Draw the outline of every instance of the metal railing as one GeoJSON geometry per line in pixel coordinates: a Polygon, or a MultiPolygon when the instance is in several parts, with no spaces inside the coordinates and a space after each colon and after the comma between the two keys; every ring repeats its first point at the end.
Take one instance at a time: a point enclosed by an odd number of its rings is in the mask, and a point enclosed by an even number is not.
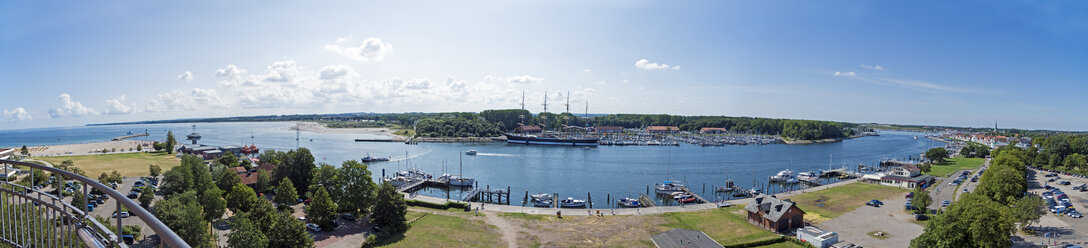
{"type": "Polygon", "coordinates": [[[0,160],[0,166],[4,167],[3,179],[0,183],[0,241],[18,247],[127,247],[124,241],[124,234],[121,211],[122,207],[126,208],[155,232],[164,247],[185,248],[191,247],[175,233],[148,211],[121,193],[95,180],[74,173],[43,165],[18,161],[0,160]],[[52,173],[59,185],[69,179],[81,182],[84,200],[83,206],[72,206],[64,201],[60,187],[55,188],[57,195],[37,190],[34,175],[35,169],[52,173]],[[117,202],[115,215],[118,233],[112,231],[89,214],[87,203],[91,201],[88,186],[104,193],[117,202]],[[29,167],[29,187],[10,182],[7,176],[11,167],[6,165],[29,167]]]}

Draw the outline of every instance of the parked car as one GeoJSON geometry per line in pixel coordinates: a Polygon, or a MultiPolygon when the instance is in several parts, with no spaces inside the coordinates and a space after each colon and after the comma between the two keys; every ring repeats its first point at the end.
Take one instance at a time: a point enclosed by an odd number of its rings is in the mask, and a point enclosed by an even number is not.
{"type": "Polygon", "coordinates": [[[884,204],[881,201],[874,199],[870,201],[865,204],[871,206],[875,207],[879,207],[884,204]]]}
{"type": "Polygon", "coordinates": [[[942,200],[941,206],[944,207],[950,206],[953,203],[949,200],[944,200],[943,202],[942,200]]]}
{"type": "Polygon", "coordinates": [[[321,230],[321,228],[317,225],[313,223],[307,223],[306,226],[308,230],[315,232],[320,232],[321,230]]]}
{"type": "Polygon", "coordinates": [[[910,193],[906,194],[905,198],[912,198],[914,196],[913,192],[908,192],[910,193]]]}
{"type": "MultiPolygon", "coordinates": [[[[130,213],[127,211],[121,211],[120,214],[121,218],[126,218],[130,217],[130,213]]],[[[117,211],[116,213],[115,211],[112,216],[113,217],[117,217],[118,215],[117,211]]]]}
{"type": "Polygon", "coordinates": [[[1062,181],[1058,183],[1061,185],[1069,185],[1072,183],[1068,181],[1062,181]]]}
{"type": "Polygon", "coordinates": [[[340,217],[346,220],[351,221],[356,221],[356,217],[354,215],[346,213],[343,214],[342,213],[340,217]]]}
{"type": "Polygon", "coordinates": [[[139,195],[139,193],[135,192],[131,192],[125,197],[132,199],[137,199],[139,195]]]}
{"type": "Polygon", "coordinates": [[[929,219],[930,218],[926,215],[922,214],[916,214],[915,217],[916,220],[919,221],[925,221],[929,219]]]}

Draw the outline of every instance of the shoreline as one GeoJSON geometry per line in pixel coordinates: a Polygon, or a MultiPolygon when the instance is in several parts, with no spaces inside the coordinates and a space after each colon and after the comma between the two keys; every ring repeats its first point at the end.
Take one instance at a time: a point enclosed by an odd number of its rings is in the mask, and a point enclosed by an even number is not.
{"type": "Polygon", "coordinates": [[[290,126],[285,129],[290,130],[297,130],[307,132],[333,134],[355,134],[372,135],[385,137],[391,140],[404,140],[408,138],[406,137],[394,134],[392,129],[386,128],[329,128],[324,124],[316,122],[300,122],[299,125],[290,126]]]}
{"type": "Polygon", "coordinates": [[[126,152],[135,152],[135,146],[141,146],[143,151],[154,150],[151,146],[154,141],[124,140],[115,140],[111,141],[80,143],[53,145],[28,147],[32,157],[66,156],[89,155],[112,154],[126,152]],[[116,152],[101,153],[103,149],[110,150],[116,149],[116,152]]]}

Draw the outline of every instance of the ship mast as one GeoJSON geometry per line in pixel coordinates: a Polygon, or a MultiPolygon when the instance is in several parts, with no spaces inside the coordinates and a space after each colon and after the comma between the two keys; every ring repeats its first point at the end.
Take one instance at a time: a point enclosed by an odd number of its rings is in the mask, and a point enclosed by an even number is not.
{"type": "Polygon", "coordinates": [[[544,95],[544,101],[543,105],[544,109],[543,113],[541,114],[542,124],[542,130],[546,130],[547,124],[547,97],[547,90],[544,95]]]}

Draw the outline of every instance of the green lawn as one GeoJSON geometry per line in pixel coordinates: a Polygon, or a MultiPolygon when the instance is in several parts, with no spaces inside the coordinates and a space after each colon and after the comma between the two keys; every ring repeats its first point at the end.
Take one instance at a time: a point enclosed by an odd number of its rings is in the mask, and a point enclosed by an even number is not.
{"type": "Polygon", "coordinates": [[[982,158],[973,158],[957,157],[955,158],[947,159],[946,161],[939,164],[933,165],[931,171],[925,174],[941,177],[946,177],[950,174],[956,171],[970,169],[974,169],[978,168],[986,161],[982,158]]]}
{"type": "Polygon", "coordinates": [[[777,243],[769,245],[763,246],[758,246],[755,248],[802,248],[806,247],[796,244],[792,242],[787,241],[785,242],[777,243]]]}
{"type": "Polygon", "coordinates": [[[689,212],[678,212],[662,214],[670,221],[663,226],[671,228],[682,228],[702,231],[715,240],[724,245],[743,243],[773,238],[779,235],[748,223],[744,216],[732,212],[743,209],[739,206],[734,206],[729,208],[689,212]]]}
{"type": "Polygon", "coordinates": [[[162,168],[164,172],[180,164],[180,159],[176,158],[173,154],[168,154],[164,152],[155,152],[151,153],[143,152],[135,153],[121,153],[94,155],[64,156],[38,157],[33,158],[53,163],[55,166],[65,160],[72,160],[77,167],[85,171],[87,176],[93,178],[97,178],[102,172],[109,173],[115,170],[124,176],[145,176],[149,175],[149,165],[154,164],[158,165],[162,168]]]}
{"type": "Polygon", "coordinates": [[[852,183],[850,184],[823,190],[804,193],[796,196],[788,197],[798,204],[799,208],[806,212],[804,217],[807,221],[818,223],[832,219],[857,208],[865,205],[865,203],[873,199],[883,200],[892,197],[901,197],[910,190],[888,186],[866,183],[852,183]]]}
{"type": "MultiPolygon", "coordinates": [[[[465,216],[451,216],[440,214],[429,214],[412,223],[408,231],[404,233],[394,235],[371,247],[502,247],[501,236],[496,227],[487,224],[480,218],[472,218],[465,216]]],[[[425,214],[416,211],[409,211],[405,218],[410,220],[425,214]]]]}

